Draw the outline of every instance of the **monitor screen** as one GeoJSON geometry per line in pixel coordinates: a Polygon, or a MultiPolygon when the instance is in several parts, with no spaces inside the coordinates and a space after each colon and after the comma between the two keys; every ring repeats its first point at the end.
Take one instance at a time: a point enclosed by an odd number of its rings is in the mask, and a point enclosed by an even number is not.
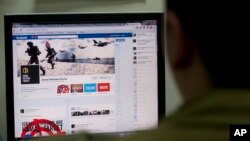
{"type": "Polygon", "coordinates": [[[161,51],[162,41],[162,13],[140,13],[134,14],[48,14],[26,15],[9,15],[5,16],[6,66],[8,134],[8,140],[20,140],[25,138],[29,138],[45,136],[74,134],[79,132],[96,133],[119,133],[139,131],[153,129],[157,126],[160,115],[164,113],[164,92],[164,69],[163,52],[161,51]]]}

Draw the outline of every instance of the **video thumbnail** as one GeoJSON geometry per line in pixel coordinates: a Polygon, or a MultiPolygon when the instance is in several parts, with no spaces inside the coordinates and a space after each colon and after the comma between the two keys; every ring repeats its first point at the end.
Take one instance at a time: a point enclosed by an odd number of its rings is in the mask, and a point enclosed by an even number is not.
{"type": "Polygon", "coordinates": [[[83,84],[71,84],[71,93],[83,93],[83,84]]]}

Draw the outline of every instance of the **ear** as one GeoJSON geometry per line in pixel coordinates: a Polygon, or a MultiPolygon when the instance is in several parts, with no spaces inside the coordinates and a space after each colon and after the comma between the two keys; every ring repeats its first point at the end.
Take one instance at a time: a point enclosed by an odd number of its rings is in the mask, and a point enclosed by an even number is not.
{"type": "Polygon", "coordinates": [[[187,37],[184,31],[180,21],[179,19],[174,11],[168,10],[167,13],[167,19],[168,29],[166,29],[171,31],[168,31],[168,42],[172,42],[169,44],[168,45],[168,53],[170,57],[170,63],[173,69],[183,69],[187,68],[190,64],[192,60],[193,54],[193,46],[190,39],[187,37]]]}

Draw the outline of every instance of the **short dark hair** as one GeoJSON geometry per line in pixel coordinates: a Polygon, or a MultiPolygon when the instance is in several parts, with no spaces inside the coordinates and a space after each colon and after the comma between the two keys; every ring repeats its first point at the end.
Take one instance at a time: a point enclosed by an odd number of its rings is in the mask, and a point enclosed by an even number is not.
{"type": "Polygon", "coordinates": [[[187,0],[167,0],[167,9],[171,10],[175,12],[179,19],[184,32],[189,39],[196,43],[203,62],[211,77],[213,81],[213,83],[216,87],[243,88],[250,88],[250,52],[248,52],[249,44],[249,39],[246,38],[244,33],[250,34],[245,31],[249,25],[246,24],[247,18],[243,15],[247,13],[243,7],[241,10],[235,10],[235,7],[239,7],[235,4],[235,0],[233,3],[217,0],[219,1],[187,0]]]}

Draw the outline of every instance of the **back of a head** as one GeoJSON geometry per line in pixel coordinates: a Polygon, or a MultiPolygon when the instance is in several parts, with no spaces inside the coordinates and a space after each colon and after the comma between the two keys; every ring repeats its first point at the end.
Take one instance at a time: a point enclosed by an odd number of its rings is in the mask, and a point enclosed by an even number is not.
{"type": "Polygon", "coordinates": [[[250,71],[248,65],[250,58],[248,51],[249,42],[244,33],[247,31],[248,26],[246,23],[247,20],[245,8],[237,6],[237,1],[230,2],[226,1],[219,1],[185,0],[167,0],[167,9],[173,11],[178,16],[184,31],[188,38],[197,44],[200,55],[205,66],[208,71],[211,78],[215,87],[240,88],[249,88],[250,84],[249,81],[250,77],[249,76],[250,71]]]}

